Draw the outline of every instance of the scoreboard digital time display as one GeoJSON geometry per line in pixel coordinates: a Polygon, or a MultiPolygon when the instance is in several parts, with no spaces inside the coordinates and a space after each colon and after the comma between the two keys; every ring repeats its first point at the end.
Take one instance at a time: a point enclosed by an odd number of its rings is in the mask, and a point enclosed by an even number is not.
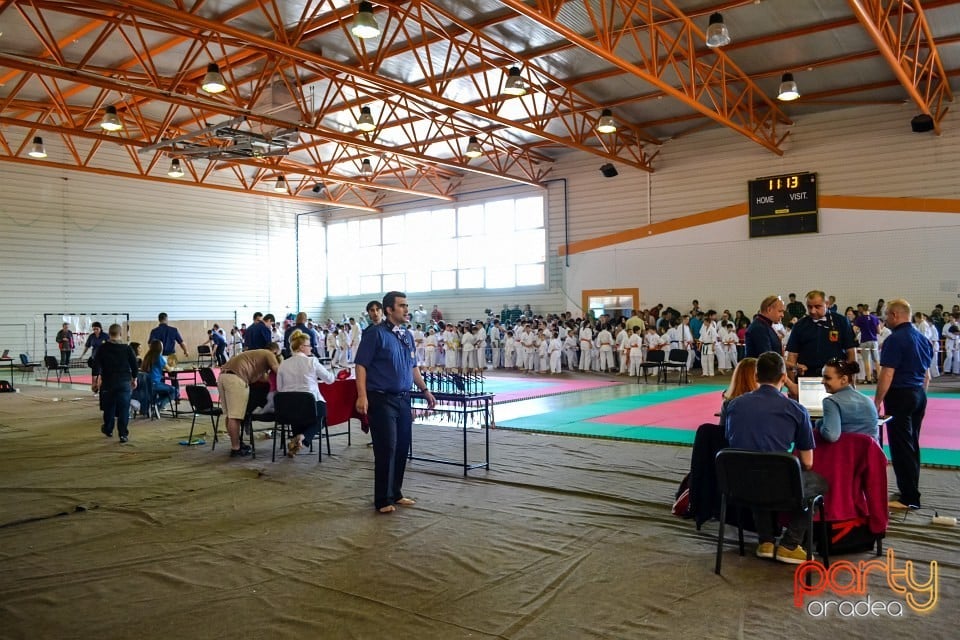
{"type": "Polygon", "coordinates": [[[818,232],[817,173],[804,172],[758,178],[748,182],[748,206],[749,234],[751,238],[781,235],[818,232]]]}

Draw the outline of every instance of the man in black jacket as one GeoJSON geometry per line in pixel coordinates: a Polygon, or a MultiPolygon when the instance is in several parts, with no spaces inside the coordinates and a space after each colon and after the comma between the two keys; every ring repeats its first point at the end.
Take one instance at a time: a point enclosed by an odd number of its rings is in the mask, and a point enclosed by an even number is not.
{"type": "Polygon", "coordinates": [[[128,427],[132,390],[136,387],[137,371],[136,356],[129,345],[121,342],[122,327],[118,324],[112,324],[108,329],[109,341],[102,344],[96,351],[94,357],[96,374],[93,379],[92,390],[100,393],[100,403],[104,418],[104,422],[101,429],[105,436],[112,437],[115,421],[121,443],[128,442],[128,427]]]}

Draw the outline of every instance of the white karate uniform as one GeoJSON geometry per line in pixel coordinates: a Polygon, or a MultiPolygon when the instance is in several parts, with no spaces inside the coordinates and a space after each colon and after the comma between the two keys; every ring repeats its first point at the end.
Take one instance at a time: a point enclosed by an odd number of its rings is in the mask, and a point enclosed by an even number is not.
{"type": "Polygon", "coordinates": [[[475,346],[475,338],[473,334],[469,332],[465,332],[461,339],[461,345],[463,364],[463,369],[469,371],[478,368],[477,361],[477,354],[475,346]]]}
{"type": "Polygon", "coordinates": [[[931,378],[936,378],[940,376],[939,365],[940,337],[934,325],[924,320],[918,328],[925,337],[930,341],[933,351],[933,355],[929,369],[931,378]]]}
{"type": "Polygon", "coordinates": [[[437,346],[438,342],[436,334],[428,335],[424,338],[424,355],[425,365],[428,370],[433,370],[437,364],[437,346]]]}
{"type": "Polygon", "coordinates": [[[491,347],[492,359],[490,366],[492,368],[500,368],[503,366],[502,361],[502,333],[500,329],[495,326],[491,326],[488,332],[488,339],[491,347]]]}
{"type": "Polygon", "coordinates": [[[579,332],[579,342],[580,352],[579,367],[581,371],[587,371],[590,369],[593,332],[589,326],[584,326],[579,332]]]}
{"type": "Polygon", "coordinates": [[[701,352],[701,357],[703,376],[711,377],[715,375],[715,349],[718,336],[717,330],[714,323],[708,323],[703,324],[700,332],[701,352]]]}
{"type": "Polygon", "coordinates": [[[597,333],[597,341],[599,345],[599,358],[598,367],[601,372],[605,372],[616,369],[613,354],[613,337],[608,329],[603,329],[597,333]]]}
{"type": "Polygon", "coordinates": [[[416,357],[418,366],[423,366],[426,360],[425,335],[422,330],[415,329],[412,332],[416,349],[416,357]]]}
{"type": "Polygon", "coordinates": [[[347,367],[349,363],[348,358],[348,353],[349,345],[347,331],[342,330],[337,333],[337,343],[338,357],[334,359],[339,367],[347,367]]]}
{"type": "Polygon", "coordinates": [[[536,336],[532,331],[528,331],[521,336],[521,341],[523,353],[523,363],[522,368],[529,372],[536,372],[536,336]]]}
{"type": "Polygon", "coordinates": [[[562,373],[561,360],[562,342],[557,336],[549,341],[548,350],[550,369],[550,374],[562,373]]]}
{"type": "Polygon", "coordinates": [[[548,352],[550,339],[549,338],[537,336],[536,349],[538,363],[538,372],[547,372],[549,369],[549,361],[548,363],[549,356],[548,352]]]}
{"type": "Polygon", "coordinates": [[[640,376],[641,366],[643,361],[643,340],[640,334],[632,334],[627,342],[629,350],[629,375],[634,376],[640,376]]]}
{"type": "Polygon", "coordinates": [[[504,367],[507,369],[514,369],[516,366],[516,342],[514,336],[507,336],[504,342],[504,367]]]}
{"type": "Polygon", "coordinates": [[[952,333],[948,330],[952,326],[958,326],[953,322],[944,325],[943,334],[945,341],[945,350],[944,373],[960,374],[960,333],[952,333]]]}
{"type": "Polygon", "coordinates": [[[564,339],[564,346],[563,350],[567,368],[572,371],[577,368],[577,338],[574,337],[572,333],[568,332],[567,336],[564,339]]]}
{"type": "Polygon", "coordinates": [[[615,342],[619,361],[618,374],[626,374],[629,360],[629,347],[628,343],[629,339],[629,335],[625,329],[621,328],[616,335],[615,342]]]}

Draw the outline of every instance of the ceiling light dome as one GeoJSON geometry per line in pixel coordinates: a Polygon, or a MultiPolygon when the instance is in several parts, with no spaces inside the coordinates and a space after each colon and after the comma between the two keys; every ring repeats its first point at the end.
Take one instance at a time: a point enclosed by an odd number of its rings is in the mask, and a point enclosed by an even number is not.
{"type": "Polygon", "coordinates": [[[277,179],[273,191],[279,193],[287,193],[287,187],[286,182],[284,176],[280,175],[277,179]]]}
{"type": "Polygon", "coordinates": [[[43,142],[42,137],[38,136],[34,136],[32,143],[32,146],[28,154],[30,157],[37,158],[46,158],[47,156],[43,142]]]}
{"type": "Polygon", "coordinates": [[[599,133],[606,134],[616,133],[617,129],[617,125],[610,109],[603,109],[600,117],[597,123],[596,129],[599,133]]]}
{"type": "Polygon", "coordinates": [[[105,112],[100,123],[100,127],[106,131],[111,132],[119,131],[123,129],[123,125],[118,116],[116,106],[110,105],[105,108],[105,112]]]}
{"type": "Polygon", "coordinates": [[[373,131],[377,128],[372,117],[370,106],[361,107],[360,115],[357,121],[357,129],[363,132],[368,133],[373,131]]]}
{"type": "Polygon", "coordinates": [[[173,159],[167,173],[167,175],[174,178],[178,178],[183,176],[184,172],[180,164],[179,159],[173,159]]]}
{"type": "Polygon", "coordinates": [[[784,73],[782,76],[778,91],[778,99],[782,101],[790,101],[795,100],[800,97],[797,85],[795,81],[792,73],[784,73]]]}
{"type": "Polygon", "coordinates": [[[502,93],[513,96],[522,96],[526,94],[527,90],[519,68],[515,66],[509,69],[507,78],[503,88],[502,93]]]}
{"type": "Polygon", "coordinates": [[[220,93],[226,90],[226,82],[216,63],[209,63],[207,67],[207,71],[201,83],[201,88],[208,93],[215,94],[220,93]]]}
{"type": "Polygon", "coordinates": [[[470,158],[478,158],[483,155],[483,151],[480,145],[476,136],[470,136],[465,152],[465,155],[470,158]]]}
{"type": "Polygon", "coordinates": [[[709,25],[706,31],[706,46],[713,48],[721,47],[730,43],[730,37],[729,32],[725,24],[721,13],[715,12],[709,17],[709,25]]]}
{"type": "Polygon", "coordinates": [[[357,14],[355,14],[351,28],[351,33],[356,37],[362,39],[368,39],[378,37],[381,32],[378,24],[373,12],[373,5],[369,2],[363,1],[359,3],[357,14]]]}
{"type": "Polygon", "coordinates": [[[361,175],[368,176],[372,175],[373,171],[371,161],[368,159],[363,159],[361,166],[361,175]]]}

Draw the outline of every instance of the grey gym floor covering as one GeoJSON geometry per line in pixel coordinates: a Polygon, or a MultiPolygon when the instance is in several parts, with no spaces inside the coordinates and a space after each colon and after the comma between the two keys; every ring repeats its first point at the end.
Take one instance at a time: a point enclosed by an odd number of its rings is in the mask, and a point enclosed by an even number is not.
{"type": "MultiPolygon", "coordinates": [[[[828,591],[804,601],[850,601],[823,617],[794,606],[793,567],[754,558],[750,534],[746,558],[737,556],[734,531],[729,530],[722,576],[714,575],[715,523],[700,531],[669,513],[674,491],[689,464],[690,448],[493,430],[490,471],[474,470],[467,479],[454,467],[415,462],[408,468],[404,489],[418,504],[383,516],[372,510],[372,452],[355,426],[353,445],[334,437],[332,458],[304,454],[270,463],[270,441],[260,440],[257,460],[230,461],[224,441],[211,453],[209,423],[201,423],[207,446],[178,446],[189,430],[189,419],[134,422],[129,445],[101,436],[95,401],[88,392],[25,387],[21,393],[0,395],[0,638],[192,639],[213,638],[579,639],[584,638],[886,638],[898,635],[920,638],[955,638],[960,588],[960,540],[957,529],[930,525],[934,507],[947,516],[960,512],[960,473],[924,468],[921,480],[926,509],[895,518],[886,540],[899,570],[911,559],[917,579],[926,580],[930,561],[938,562],[937,604],[929,614],[916,613],[888,585],[882,571],[871,572],[866,595],[842,598],[828,591]],[[904,615],[843,616],[868,597],[904,615]]],[[[459,433],[447,427],[417,426],[416,454],[458,456],[459,433]]],[[[857,562],[874,556],[862,554],[843,558],[857,562]]]]}

